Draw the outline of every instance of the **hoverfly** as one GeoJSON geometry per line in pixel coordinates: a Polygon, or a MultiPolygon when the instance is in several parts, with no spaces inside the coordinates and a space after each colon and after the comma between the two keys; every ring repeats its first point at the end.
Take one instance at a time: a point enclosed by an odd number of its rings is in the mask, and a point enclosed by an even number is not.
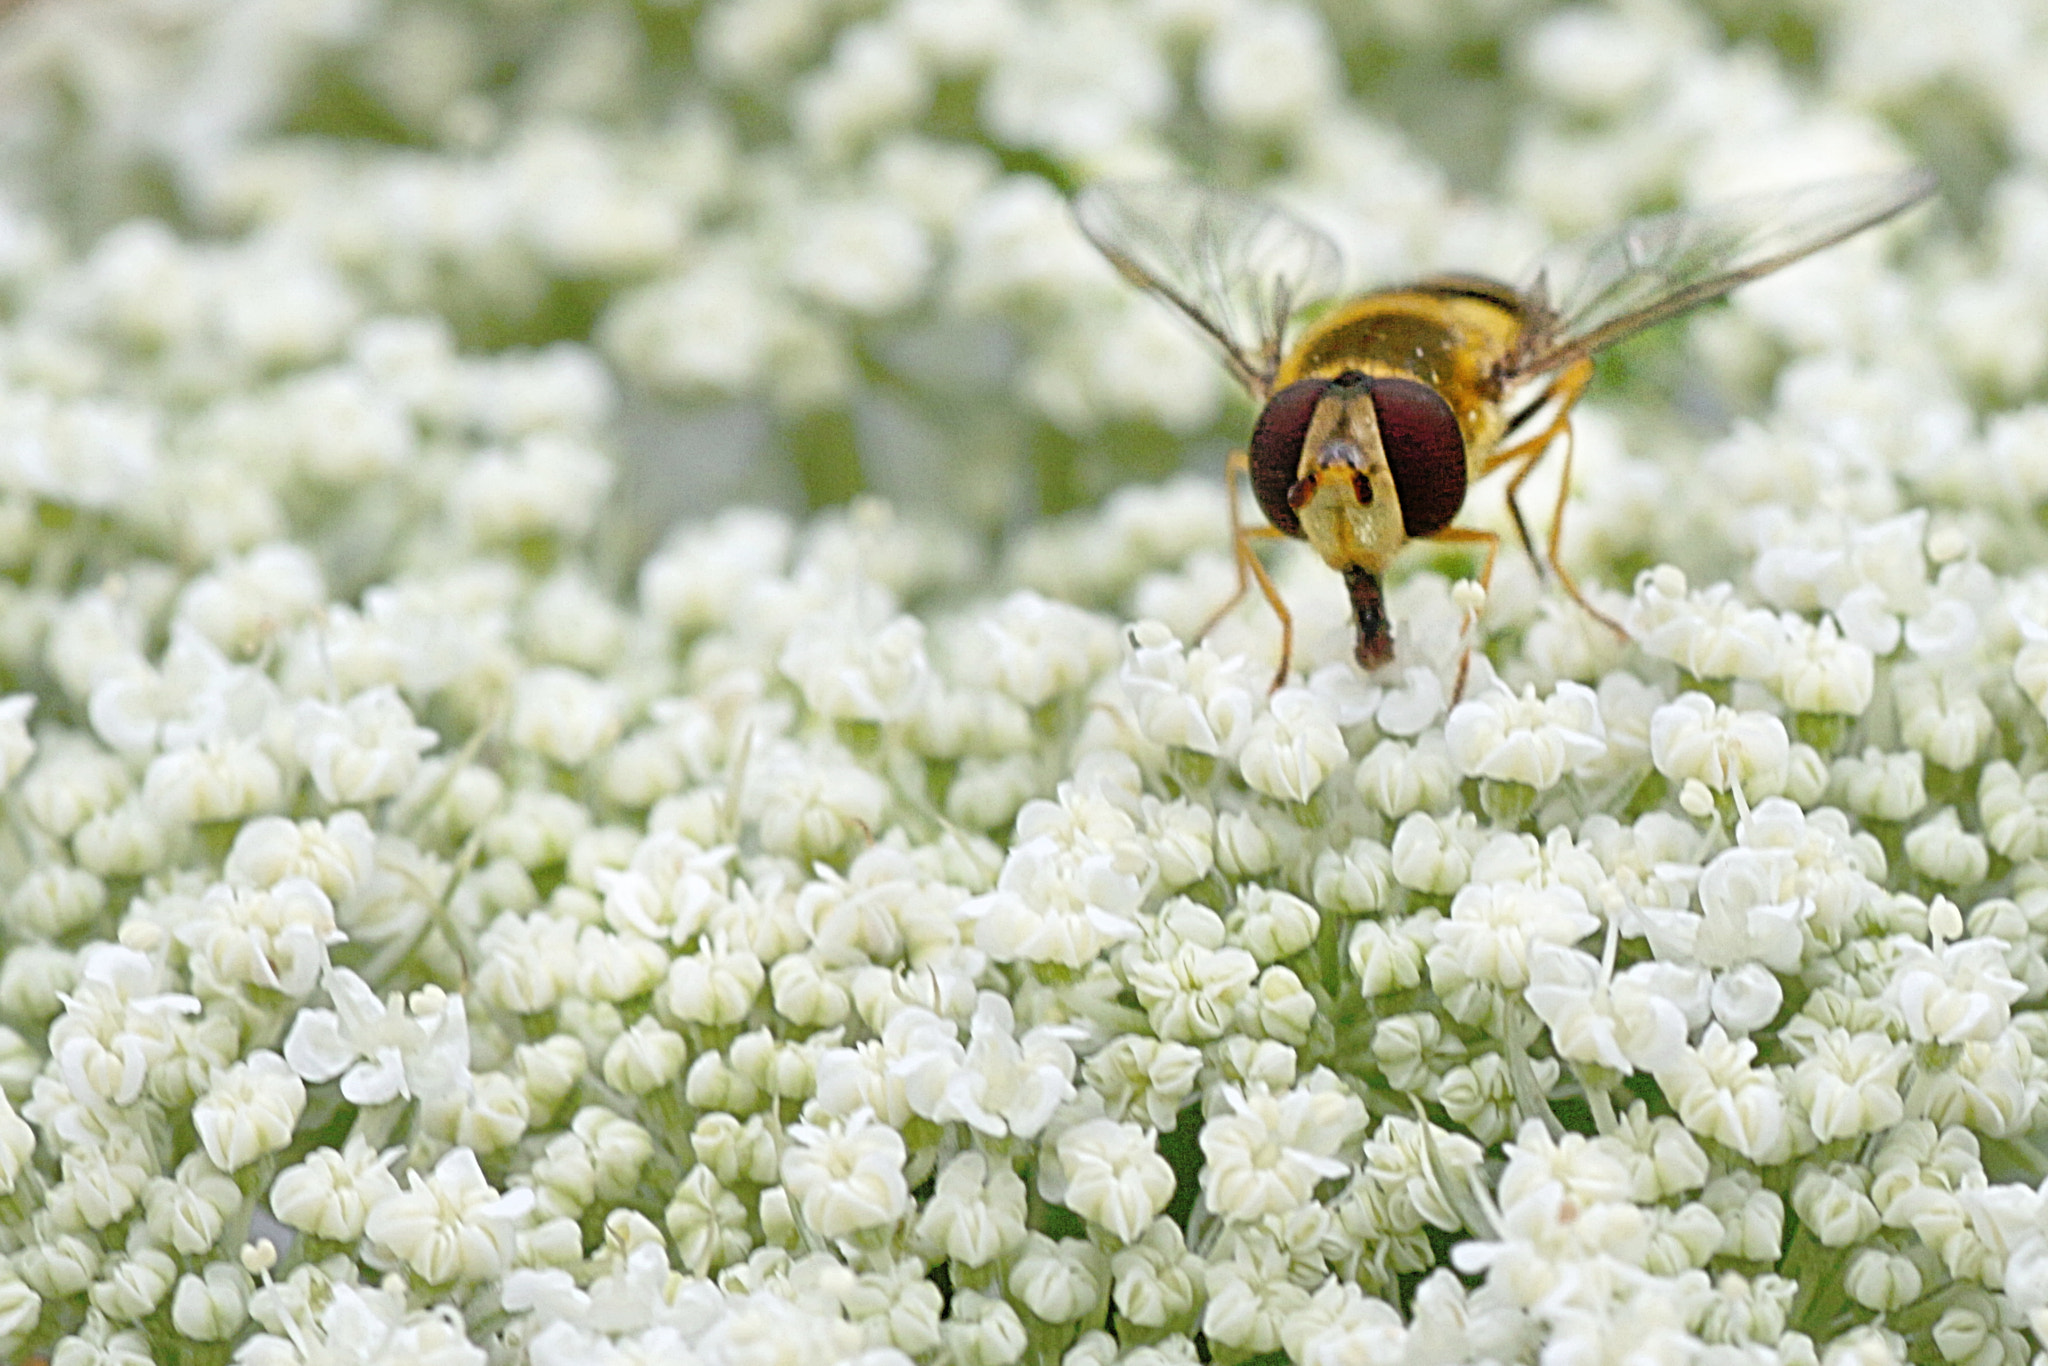
{"type": "Polygon", "coordinates": [[[1570,482],[1570,419],[1600,349],[1879,223],[1929,196],[1936,184],[1930,172],[1915,170],[1846,178],[1642,219],[1546,254],[1519,288],[1477,275],[1443,274],[1337,303],[1290,341],[1288,324],[1299,307],[1326,298],[1338,274],[1338,249],[1327,236],[1272,204],[1188,183],[1097,183],[1078,193],[1073,208],[1081,230],[1126,278],[1173,306],[1222,350],[1224,362],[1261,408],[1246,448],[1231,455],[1227,473],[1237,587],[1203,634],[1257,583],[1283,627],[1277,690],[1291,667],[1292,618],[1250,543],[1265,536],[1303,538],[1345,580],[1355,618],[1357,661],[1368,670],[1388,661],[1393,647],[1380,580],[1398,551],[1415,538],[1484,546],[1479,586],[1487,587],[1501,540],[1494,532],[1451,525],[1473,480],[1510,468],[1505,495],[1518,537],[1540,572],[1546,559],[1575,603],[1625,638],[1625,629],[1590,605],[1559,560],[1560,521],[1570,482]],[[1544,556],[1538,556],[1517,496],[1541,456],[1562,436],[1565,462],[1544,556]],[[1269,528],[1247,528],[1238,514],[1238,478],[1247,476],[1269,528]]]}

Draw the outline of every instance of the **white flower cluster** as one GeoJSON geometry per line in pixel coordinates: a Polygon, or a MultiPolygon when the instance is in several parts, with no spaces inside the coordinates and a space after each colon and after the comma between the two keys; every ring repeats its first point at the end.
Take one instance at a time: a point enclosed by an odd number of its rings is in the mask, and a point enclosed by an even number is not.
{"type": "MultiPolygon", "coordinates": [[[[2031,1363],[2048,1343],[2048,694],[2048,20],[2018,0],[1981,0],[1938,24],[1898,0],[1795,8],[1193,0],[669,0],[632,6],[466,0],[26,0],[0,17],[0,1358],[63,1366],[606,1363],[1571,1363],[2031,1363]],[[1281,631],[1257,596],[1211,624],[1236,582],[1214,476],[1128,484],[1094,511],[979,535],[1034,490],[1048,510],[1244,434],[1215,359],[1074,231],[1065,191],[1104,174],[1255,182],[1340,238],[1360,286],[1435,269],[1508,269],[1538,244],[1642,209],[1901,162],[1939,147],[1952,220],[1849,242],[1638,348],[1578,412],[1566,551],[1626,644],[1507,554],[1482,605],[1417,550],[1386,586],[1396,664],[1360,673],[1342,585],[1298,546],[1267,561],[1294,617],[1293,672],[1270,688],[1281,631]],[[717,506],[867,491],[810,519],[717,506]],[[1702,438],[1672,420],[1720,405],[1745,415],[1702,438]]],[[[1466,519],[1507,529],[1497,495],[1478,489],[1466,519]]]]}

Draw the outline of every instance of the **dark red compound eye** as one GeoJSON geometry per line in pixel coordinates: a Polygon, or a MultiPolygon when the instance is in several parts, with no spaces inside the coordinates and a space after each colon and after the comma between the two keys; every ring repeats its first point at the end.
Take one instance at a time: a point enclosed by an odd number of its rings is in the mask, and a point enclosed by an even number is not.
{"type": "Polygon", "coordinates": [[[1454,414],[1437,390],[1418,382],[1391,377],[1373,380],[1372,397],[1383,448],[1401,508],[1405,533],[1412,538],[1430,535],[1448,525],[1462,506],[1468,486],[1464,442],[1454,414]]]}
{"type": "Polygon", "coordinates": [[[1288,494],[1297,480],[1304,442],[1316,408],[1332,381],[1316,378],[1294,382],[1271,396],[1255,423],[1248,449],[1251,482],[1257,502],[1271,524],[1285,535],[1300,538],[1303,533],[1288,494]]]}

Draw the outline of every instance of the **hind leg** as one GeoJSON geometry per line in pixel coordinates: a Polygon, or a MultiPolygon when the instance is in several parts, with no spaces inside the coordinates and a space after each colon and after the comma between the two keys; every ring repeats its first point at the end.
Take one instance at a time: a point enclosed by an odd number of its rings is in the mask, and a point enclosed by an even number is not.
{"type": "Polygon", "coordinates": [[[1483,465],[1482,474],[1513,464],[1518,465],[1506,488],[1507,501],[1520,540],[1540,571],[1547,562],[1575,604],[1626,641],[1627,629],[1589,602],[1559,558],[1563,519],[1570,486],[1574,450],[1571,414],[1593,373],[1591,360],[1580,360],[1560,374],[1537,402],[1538,407],[1554,398],[1558,408],[1539,433],[1494,453],[1483,465]],[[1562,437],[1562,472],[1544,555],[1538,555],[1518,499],[1521,487],[1548,449],[1562,437]]]}

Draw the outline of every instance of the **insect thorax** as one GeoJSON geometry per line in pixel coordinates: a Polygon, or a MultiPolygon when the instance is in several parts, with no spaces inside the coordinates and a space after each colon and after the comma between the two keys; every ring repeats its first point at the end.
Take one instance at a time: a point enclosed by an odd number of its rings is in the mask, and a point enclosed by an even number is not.
{"type": "Polygon", "coordinates": [[[1475,458],[1490,452],[1501,436],[1500,396],[1491,380],[1495,368],[1510,351],[1520,333],[1522,314],[1512,291],[1488,281],[1458,277],[1364,296],[1329,311],[1306,330],[1276,375],[1275,389],[1301,378],[1336,375],[1348,370],[1415,379],[1441,392],[1457,417],[1469,452],[1475,458]]]}

